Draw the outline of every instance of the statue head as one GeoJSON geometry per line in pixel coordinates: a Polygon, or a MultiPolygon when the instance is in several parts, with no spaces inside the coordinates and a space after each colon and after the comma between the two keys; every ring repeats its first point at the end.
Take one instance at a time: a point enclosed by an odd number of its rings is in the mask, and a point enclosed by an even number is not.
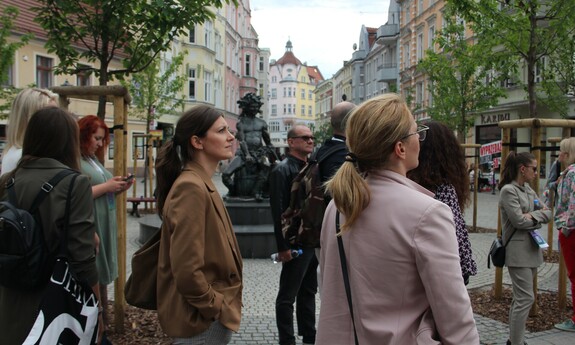
{"type": "Polygon", "coordinates": [[[237,102],[242,110],[242,115],[253,116],[260,112],[260,109],[263,104],[261,100],[261,96],[259,96],[254,93],[248,93],[239,100],[237,102]]]}

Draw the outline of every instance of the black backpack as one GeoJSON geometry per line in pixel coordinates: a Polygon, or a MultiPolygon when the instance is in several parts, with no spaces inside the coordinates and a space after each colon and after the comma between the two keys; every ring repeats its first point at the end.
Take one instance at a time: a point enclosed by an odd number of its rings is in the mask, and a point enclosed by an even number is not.
{"type": "Polygon", "coordinates": [[[330,148],[318,159],[316,158],[317,152],[311,157],[292,182],[290,193],[290,202],[289,206],[282,215],[282,233],[285,239],[292,245],[308,247],[319,247],[321,229],[324,214],[327,206],[324,197],[324,192],[319,171],[319,164],[324,160],[339,151],[346,150],[346,146],[338,145],[330,148]]]}
{"type": "Polygon", "coordinates": [[[58,172],[50,181],[44,183],[28,210],[19,208],[15,190],[15,180],[13,176],[6,184],[6,190],[8,194],[7,201],[0,202],[0,285],[13,289],[26,290],[36,289],[44,285],[49,280],[55,258],[49,251],[46,245],[40,216],[38,209],[42,202],[53,189],[64,177],[78,172],[67,169],[58,172]]]}

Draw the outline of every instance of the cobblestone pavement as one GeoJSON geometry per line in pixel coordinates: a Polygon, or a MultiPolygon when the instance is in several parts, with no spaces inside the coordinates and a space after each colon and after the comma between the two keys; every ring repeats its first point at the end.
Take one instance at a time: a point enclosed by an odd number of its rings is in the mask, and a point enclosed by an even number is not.
{"type": "MultiPolygon", "coordinates": [[[[275,319],[275,302],[281,266],[273,263],[267,259],[244,259],[244,285],[242,319],[240,331],[233,336],[231,344],[237,345],[274,344],[278,343],[275,319]]],[[[473,251],[479,270],[478,274],[471,278],[468,289],[489,287],[494,283],[495,269],[487,269],[487,253],[495,234],[491,233],[471,233],[470,237],[473,251]]],[[[505,344],[508,337],[508,328],[506,324],[475,314],[476,321],[480,336],[481,344],[505,344]]],[[[495,229],[497,225],[497,214],[498,192],[494,196],[490,193],[478,193],[478,201],[477,226],[495,229]]],[[[575,333],[563,332],[556,329],[537,333],[528,333],[526,337],[529,345],[575,345],[575,333]]],[[[539,289],[557,291],[557,264],[551,264],[545,263],[538,271],[539,289]]],[[[127,255],[128,273],[131,255],[139,245],[137,239],[139,232],[139,219],[128,215],[127,220],[127,238],[128,246],[127,255]]],[[[214,181],[221,195],[225,195],[226,189],[221,183],[219,176],[215,176],[214,181]]],[[[467,224],[472,225],[472,208],[468,207],[465,217],[467,224]]],[[[511,284],[508,274],[504,269],[503,284],[511,284]]],[[[318,295],[316,300],[317,310],[319,315],[320,300],[318,295]]],[[[113,289],[111,284],[110,296],[113,296],[113,289]]],[[[545,228],[541,233],[547,237],[545,228]]],[[[276,248],[270,248],[270,253],[274,252],[276,248]]]]}

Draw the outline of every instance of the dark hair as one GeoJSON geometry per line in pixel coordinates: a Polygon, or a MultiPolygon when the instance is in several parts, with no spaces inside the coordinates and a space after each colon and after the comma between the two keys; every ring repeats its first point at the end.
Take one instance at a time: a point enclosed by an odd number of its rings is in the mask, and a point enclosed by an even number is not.
{"type": "Polygon", "coordinates": [[[73,169],[79,171],[80,167],[79,161],[80,157],[79,138],[79,130],[74,116],[65,110],[57,107],[50,106],[39,110],[34,113],[31,118],[26,129],[23,144],[22,158],[17,167],[22,166],[25,162],[41,158],[52,158],[73,169]]]}
{"type": "Polygon", "coordinates": [[[510,183],[518,177],[520,167],[530,165],[528,164],[537,159],[535,157],[531,152],[525,152],[517,153],[514,151],[510,151],[505,161],[500,180],[498,187],[501,190],[502,187],[510,183]]]}
{"type": "Polygon", "coordinates": [[[457,195],[460,208],[464,209],[470,198],[469,179],[464,151],[456,137],[448,127],[438,122],[430,122],[425,124],[429,127],[426,139],[420,144],[419,163],[418,167],[408,172],[407,176],[424,187],[434,192],[440,184],[451,184],[454,188],[457,195]]]}
{"type": "Polygon", "coordinates": [[[109,131],[108,127],[105,122],[105,121],[94,115],[89,115],[80,119],[78,122],[80,133],[80,146],[81,154],[87,156],[89,148],[92,135],[101,127],[104,131],[103,146],[98,148],[96,152],[96,156],[100,157],[103,152],[106,148],[109,143],[109,131]]]}
{"type": "Polygon", "coordinates": [[[167,141],[160,149],[155,164],[157,186],[156,193],[159,214],[161,217],[164,204],[168,194],[174,182],[180,174],[183,167],[189,162],[193,160],[193,148],[190,142],[192,136],[203,138],[211,126],[215,123],[218,118],[223,117],[222,113],[211,106],[205,105],[198,105],[183,113],[177,123],[174,135],[172,139],[167,141]]]}

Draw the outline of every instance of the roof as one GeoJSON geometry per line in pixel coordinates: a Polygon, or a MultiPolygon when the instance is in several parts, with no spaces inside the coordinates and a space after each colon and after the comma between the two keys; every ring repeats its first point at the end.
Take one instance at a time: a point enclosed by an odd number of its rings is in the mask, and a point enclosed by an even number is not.
{"type": "Polygon", "coordinates": [[[277,60],[275,64],[280,65],[291,64],[298,65],[302,65],[301,61],[295,57],[295,55],[290,51],[286,51],[282,57],[278,60],[277,60]]]}
{"type": "Polygon", "coordinates": [[[313,80],[315,84],[319,84],[320,82],[324,80],[323,76],[317,66],[306,66],[308,74],[310,78],[310,80],[313,80]]]}
{"type": "Polygon", "coordinates": [[[368,43],[370,48],[373,47],[374,43],[376,42],[377,34],[377,28],[366,27],[366,29],[368,33],[368,43]]]}
{"type": "Polygon", "coordinates": [[[8,6],[16,7],[19,11],[19,15],[13,19],[14,26],[12,31],[19,34],[32,33],[34,34],[36,38],[47,39],[45,32],[38,23],[34,22],[37,14],[31,9],[34,7],[40,6],[39,2],[35,0],[1,0],[0,5],[1,12],[8,6]]]}

